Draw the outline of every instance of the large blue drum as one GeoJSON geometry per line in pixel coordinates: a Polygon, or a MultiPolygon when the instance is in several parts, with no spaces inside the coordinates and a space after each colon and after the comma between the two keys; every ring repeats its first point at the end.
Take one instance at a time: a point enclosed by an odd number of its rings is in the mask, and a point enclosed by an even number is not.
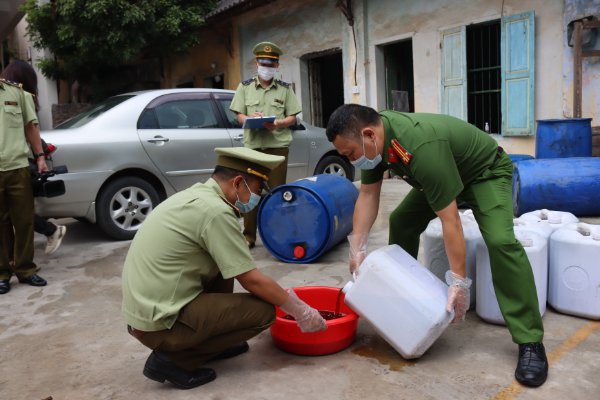
{"type": "Polygon", "coordinates": [[[536,159],[545,158],[587,157],[592,157],[592,139],[591,118],[573,118],[571,119],[558,119],[538,120],[535,141],[535,155],[536,159]]]}
{"type": "Polygon", "coordinates": [[[258,224],[260,236],[265,247],[276,257],[283,261],[293,263],[309,263],[316,259],[344,239],[352,231],[352,219],[356,200],[358,196],[358,189],[347,179],[338,175],[322,174],[276,187],[271,195],[262,200],[258,213],[258,224]]]}
{"type": "Polygon", "coordinates": [[[584,157],[543,159],[525,160],[514,163],[513,184],[513,209],[515,216],[519,216],[523,213],[540,209],[546,209],[569,212],[578,216],[593,215],[600,215],[600,158],[584,157]]]}

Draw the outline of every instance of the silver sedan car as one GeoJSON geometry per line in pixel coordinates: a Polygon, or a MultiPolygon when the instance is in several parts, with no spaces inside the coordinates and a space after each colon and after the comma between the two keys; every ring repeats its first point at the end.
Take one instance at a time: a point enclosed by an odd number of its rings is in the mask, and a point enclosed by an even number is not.
{"type": "MultiPolygon", "coordinates": [[[[243,146],[243,133],[229,107],[234,91],[212,89],[166,89],[124,94],[112,97],[63,123],[52,130],[42,132],[42,138],[57,147],[52,156],[54,165],[66,165],[69,173],[54,177],[64,181],[66,189],[65,195],[51,198],[36,198],[36,212],[45,217],[72,217],[96,223],[110,237],[122,240],[132,238],[141,224],[156,205],[169,196],[198,182],[204,182],[211,176],[216,159],[214,147],[243,146]]],[[[354,179],[354,169],[347,159],[340,155],[326,138],[324,129],[299,121],[293,132],[293,141],[290,147],[287,181],[322,173],[333,173],[354,179]]]]}

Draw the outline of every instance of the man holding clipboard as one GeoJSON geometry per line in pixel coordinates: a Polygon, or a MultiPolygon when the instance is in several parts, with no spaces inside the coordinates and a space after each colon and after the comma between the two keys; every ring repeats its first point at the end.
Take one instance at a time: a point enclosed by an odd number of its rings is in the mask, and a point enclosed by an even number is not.
{"type": "MultiPolygon", "coordinates": [[[[301,112],[301,107],[292,89],[290,84],[273,78],[279,66],[279,58],[282,52],[278,46],[270,42],[261,42],[254,47],[253,52],[256,57],[257,75],[240,83],[230,106],[230,110],[236,113],[238,121],[244,128],[244,146],[267,154],[284,156],[286,160],[270,172],[268,185],[273,188],[286,182],[289,146],[292,140],[292,131],[288,128],[296,123],[296,115],[301,112]]],[[[252,212],[244,215],[244,235],[250,249],[254,247],[256,239],[257,221],[257,208],[252,212]]]]}

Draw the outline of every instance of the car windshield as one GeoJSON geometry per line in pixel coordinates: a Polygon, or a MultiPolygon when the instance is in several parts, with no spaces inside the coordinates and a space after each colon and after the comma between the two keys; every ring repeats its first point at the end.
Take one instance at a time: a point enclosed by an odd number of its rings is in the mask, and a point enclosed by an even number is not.
{"type": "Polygon", "coordinates": [[[76,128],[84,125],[100,115],[126,100],[136,96],[134,95],[121,95],[117,96],[114,96],[94,105],[89,109],[63,122],[55,127],[54,129],[65,129],[76,128]]]}

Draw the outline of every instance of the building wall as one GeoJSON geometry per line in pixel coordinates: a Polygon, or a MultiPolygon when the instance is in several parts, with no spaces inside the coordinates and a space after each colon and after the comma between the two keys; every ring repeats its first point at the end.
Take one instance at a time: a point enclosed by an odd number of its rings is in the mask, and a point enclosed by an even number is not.
{"type": "MultiPolygon", "coordinates": [[[[593,15],[600,19],[600,0],[566,0],[563,25],[565,30],[565,34],[562,40],[563,46],[563,70],[564,82],[562,94],[563,106],[564,111],[562,116],[569,118],[573,116],[573,71],[574,66],[573,61],[573,48],[568,46],[568,38],[566,32],[567,25],[573,20],[593,15]]],[[[593,118],[592,123],[593,126],[600,126],[600,57],[583,58],[582,69],[582,83],[583,88],[582,95],[582,117],[589,118],[593,118]]],[[[596,48],[600,49],[600,33],[598,36],[596,48]]]]}
{"type": "MultiPolygon", "coordinates": [[[[269,40],[279,44],[286,54],[282,57],[280,69],[282,79],[293,83],[305,110],[310,103],[305,59],[315,52],[341,47],[343,52],[345,102],[356,102],[380,109],[385,107],[385,96],[382,89],[385,85],[383,58],[380,46],[408,38],[412,38],[415,94],[415,111],[420,112],[440,112],[441,74],[441,32],[449,28],[500,19],[502,15],[507,16],[533,10],[535,14],[536,37],[535,46],[535,119],[561,118],[564,114],[563,47],[566,27],[563,23],[564,0],[506,0],[502,1],[480,0],[353,0],[355,47],[352,29],[333,1],[319,0],[308,0],[301,2],[278,1],[245,13],[234,20],[233,24],[239,27],[241,77],[246,78],[255,74],[254,58],[251,49],[258,41],[269,40]]],[[[497,137],[495,137],[509,152],[534,154],[534,137],[497,137]]]]}
{"type": "Polygon", "coordinates": [[[27,23],[24,17],[17,25],[10,37],[9,41],[11,50],[15,52],[15,56],[20,59],[30,62],[36,72],[38,80],[38,99],[40,106],[38,113],[38,117],[41,129],[45,130],[53,128],[52,117],[52,105],[58,102],[57,87],[56,82],[45,77],[39,69],[37,65],[40,59],[45,58],[50,56],[47,50],[35,49],[28,39],[26,31],[27,29],[27,23]]]}
{"type": "MultiPolygon", "coordinates": [[[[409,0],[372,0],[367,2],[366,20],[368,36],[367,40],[370,64],[368,72],[374,82],[380,82],[384,79],[382,66],[383,58],[378,52],[378,46],[407,38],[412,38],[415,87],[415,112],[440,112],[441,86],[441,32],[449,28],[500,19],[502,15],[507,16],[533,10],[535,14],[535,75],[535,119],[558,118],[562,117],[562,45],[563,29],[562,24],[563,0],[510,0],[500,1],[478,0],[431,0],[426,2],[409,0]]],[[[508,152],[534,154],[534,137],[495,137],[508,152]]],[[[369,104],[378,108],[385,107],[385,98],[382,94],[381,85],[373,84],[367,88],[369,95],[369,104]]]]}

